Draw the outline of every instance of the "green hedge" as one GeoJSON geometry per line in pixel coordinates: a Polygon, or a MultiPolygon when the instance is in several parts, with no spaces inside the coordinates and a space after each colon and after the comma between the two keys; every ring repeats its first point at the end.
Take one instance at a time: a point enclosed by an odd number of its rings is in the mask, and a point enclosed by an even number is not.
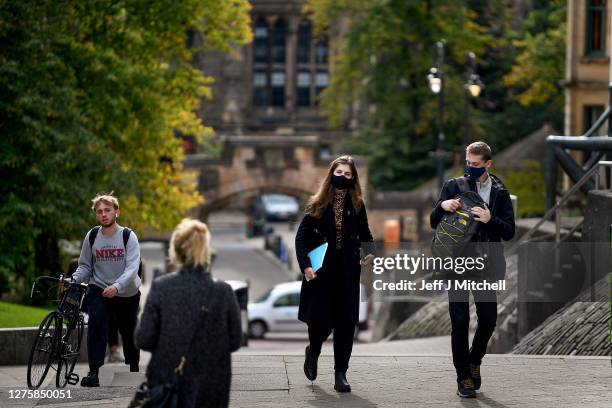
{"type": "Polygon", "coordinates": [[[519,168],[511,170],[502,170],[497,173],[504,184],[510,193],[516,195],[518,199],[518,217],[539,217],[545,214],[545,189],[543,171],[541,164],[535,160],[524,160],[519,168]]]}

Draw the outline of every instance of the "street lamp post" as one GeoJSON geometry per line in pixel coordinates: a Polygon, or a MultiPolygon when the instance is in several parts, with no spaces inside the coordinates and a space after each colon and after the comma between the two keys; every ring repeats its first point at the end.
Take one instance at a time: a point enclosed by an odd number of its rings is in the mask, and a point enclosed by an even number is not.
{"type": "Polygon", "coordinates": [[[470,143],[469,130],[470,129],[469,122],[469,106],[470,98],[477,98],[480,94],[484,86],[476,72],[475,67],[476,69],[475,55],[472,51],[467,53],[466,74],[466,82],[464,85],[464,125],[463,148],[464,148],[470,143]]]}
{"type": "Polygon", "coordinates": [[[436,66],[431,68],[428,77],[429,86],[432,92],[439,95],[438,132],[437,149],[435,153],[436,161],[438,184],[439,188],[442,188],[444,181],[444,169],[443,162],[444,156],[443,147],[445,138],[444,131],[444,76],[443,69],[445,49],[445,40],[441,40],[436,43],[437,53],[437,57],[436,66]]]}

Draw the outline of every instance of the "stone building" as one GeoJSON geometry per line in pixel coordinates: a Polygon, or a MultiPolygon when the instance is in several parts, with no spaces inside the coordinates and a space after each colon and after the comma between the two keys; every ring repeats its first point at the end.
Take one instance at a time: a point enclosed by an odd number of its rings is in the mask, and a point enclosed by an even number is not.
{"type": "MultiPolygon", "coordinates": [[[[569,0],[567,4],[567,36],[565,90],[565,124],[564,135],[579,135],[584,134],[604,111],[609,102],[608,80],[609,81],[610,19],[612,7],[609,1],[603,0],[569,0]]],[[[608,127],[604,126],[600,131],[605,133],[608,127]]]]}
{"type": "MultiPolygon", "coordinates": [[[[190,140],[186,140],[186,167],[199,173],[199,189],[207,200],[199,215],[204,218],[212,211],[230,205],[245,203],[255,196],[266,193],[279,193],[292,195],[302,202],[317,189],[319,182],[326,173],[335,144],[348,134],[348,130],[331,130],[320,108],[317,98],[330,81],[329,42],[325,36],[315,36],[312,20],[303,11],[305,0],[253,0],[251,12],[253,41],[230,55],[217,52],[197,52],[193,64],[215,80],[212,85],[213,99],[202,104],[199,113],[207,125],[214,128],[216,138],[223,143],[221,158],[210,158],[190,140]]],[[[362,162],[357,162],[362,186],[367,187],[367,170],[362,162]]],[[[194,33],[187,40],[195,47],[201,41],[198,34],[194,33]]]]}
{"type": "Polygon", "coordinates": [[[329,84],[329,49],[327,37],[315,37],[311,19],[302,12],[305,1],[253,0],[251,13],[253,32],[253,42],[243,47],[234,56],[211,52],[201,53],[196,57],[195,64],[215,79],[212,102],[203,104],[200,112],[209,125],[213,126],[219,134],[236,135],[280,135],[285,137],[302,134],[315,134],[326,141],[333,141],[335,135],[325,126],[325,119],[320,113],[316,97],[329,84]]]}

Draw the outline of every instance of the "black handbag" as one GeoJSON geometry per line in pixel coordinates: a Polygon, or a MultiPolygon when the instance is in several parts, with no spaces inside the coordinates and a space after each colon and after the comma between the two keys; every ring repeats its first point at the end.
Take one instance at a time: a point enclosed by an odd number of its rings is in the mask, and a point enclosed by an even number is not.
{"type": "MultiPolygon", "coordinates": [[[[178,398],[182,382],[184,367],[187,361],[186,355],[190,352],[195,340],[195,336],[198,329],[198,325],[196,325],[192,337],[189,348],[186,353],[182,355],[179,363],[175,369],[172,380],[166,383],[150,387],[146,381],[139,386],[132,400],[127,408],[179,408],[178,398]]],[[[204,313],[208,313],[208,307],[203,305],[201,309],[204,313]]]]}

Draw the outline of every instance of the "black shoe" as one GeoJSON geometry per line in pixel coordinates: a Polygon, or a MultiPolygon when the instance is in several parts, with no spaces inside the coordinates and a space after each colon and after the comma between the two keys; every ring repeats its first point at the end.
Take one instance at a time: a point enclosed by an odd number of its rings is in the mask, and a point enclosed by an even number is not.
{"type": "Polygon", "coordinates": [[[139,364],[137,363],[130,363],[130,372],[139,372],[139,364]]]}
{"type": "Polygon", "coordinates": [[[310,352],[310,346],[307,346],[305,350],[304,372],[307,378],[312,381],[316,380],[317,374],[317,365],[319,354],[315,354],[310,352]]]}
{"type": "Polygon", "coordinates": [[[463,398],[472,398],[476,397],[476,394],[474,388],[474,384],[471,378],[467,378],[458,382],[458,386],[457,395],[463,398]]]}
{"type": "Polygon", "coordinates": [[[475,390],[479,390],[481,386],[481,382],[480,365],[472,364],[470,364],[470,371],[471,377],[473,381],[475,390]]]}
{"type": "Polygon", "coordinates": [[[338,392],[351,392],[351,388],[346,378],[346,374],[345,372],[335,371],[335,382],[334,389],[338,392]]]}
{"type": "Polygon", "coordinates": [[[98,376],[98,372],[96,371],[90,371],[87,376],[83,377],[81,381],[81,386],[84,387],[98,387],[100,386],[98,376]]]}

